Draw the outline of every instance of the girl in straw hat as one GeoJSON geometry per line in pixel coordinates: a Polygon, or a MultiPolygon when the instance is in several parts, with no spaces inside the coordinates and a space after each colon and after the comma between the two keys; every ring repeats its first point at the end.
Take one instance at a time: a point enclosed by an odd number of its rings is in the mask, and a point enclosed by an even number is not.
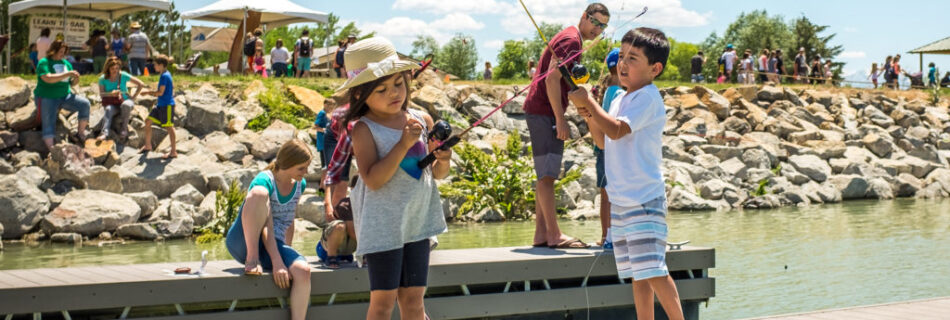
{"type": "Polygon", "coordinates": [[[358,246],[355,254],[364,257],[368,265],[371,295],[367,319],[390,319],[393,306],[398,300],[401,319],[424,319],[423,297],[426,287],[431,243],[429,239],[447,230],[435,179],[445,178],[449,172],[451,150],[435,151],[436,160],[432,166],[420,169],[416,164],[439,144],[435,141],[427,141],[426,131],[433,126],[433,119],[424,112],[408,109],[410,70],[419,68],[418,64],[399,59],[392,44],[384,38],[374,37],[354,43],[344,53],[344,65],[349,78],[339,90],[349,90],[350,106],[343,123],[355,122],[350,130],[354,155],[358,165],[360,178],[352,191],[351,200],[358,246]]]}

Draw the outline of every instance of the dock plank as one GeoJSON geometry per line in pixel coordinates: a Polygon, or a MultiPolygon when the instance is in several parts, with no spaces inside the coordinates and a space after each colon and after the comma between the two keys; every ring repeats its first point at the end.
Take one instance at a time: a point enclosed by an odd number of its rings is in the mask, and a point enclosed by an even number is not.
{"type": "Polygon", "coordinates": [[[937,298],[873,305],[815,311],[784,315],[779,315],[746,319],[750,320],[808,320],[841,319],[882,320],[891,320],[912,319],[916,320],[925,319],[947,319],[947,315],[950,314],[950,297],[937,298]]]}

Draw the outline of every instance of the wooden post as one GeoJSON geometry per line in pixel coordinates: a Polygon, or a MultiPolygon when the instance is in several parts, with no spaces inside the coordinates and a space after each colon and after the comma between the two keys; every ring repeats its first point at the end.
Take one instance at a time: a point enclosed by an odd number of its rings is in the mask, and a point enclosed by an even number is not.
{"type": "Polygon", "coordinates": [[[923,52],[919,52],[919,66],[920,66],[919,70],[923,73],[923,52]]]}
{"type": "MultiPolygon", "coordinates": [[[[232,44],[231,50],[228,61],[228,68],[232,75],[242,74],[244,62],[243,59],[243,40],[246,32],[236,34],[235,38],[232,44]]],[[[261,12],[249,11],[247,13],[247,17],[238,30],[253,30],[260,26],[261,12]]]]}

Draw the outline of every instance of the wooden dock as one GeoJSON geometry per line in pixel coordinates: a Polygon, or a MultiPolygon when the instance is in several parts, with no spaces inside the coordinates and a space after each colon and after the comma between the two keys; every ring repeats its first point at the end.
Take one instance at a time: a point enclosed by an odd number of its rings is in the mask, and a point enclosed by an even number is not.
{"type": "MultiPolygon", "coordinates": [[[[183,319],[274,319],[287,317],[290,313],[283,307],[289,291],[276,288],[269,273],[259,277],[242,276],[243,266],[231,260],[209,262],[203,275],[174,275],[172,270],[182,266],[198,271],[201,262],[175,262],[151,264],[44,269],[0,270],[0,319],[102,319],[106,318],[183,319]]],[[[596,319],[613,318],[610,312],[631,312],[633,299],[630,285],[618,279],[612,254],[597,249],[579,250],[558,250],[543,248],[510,247],[448,250],[437,250],[432,253],[426,299],[427,312],[432,319],[500,318],[511,319],[564,319],[565,314],[572,314],[574,319],[596,319]]],[[[310,260],[312,264],[312,298],[308,314],[311,319],[363,319],[368,306],[368,278],[366,270],[350,265],[337,270],[324,269],[318,261],[310,260]]],[[[667,262],[679,290],[688,319],[698,319],[699,305],[715,295],[715,279],[708,277],[708,269],[715,267],[715,253],[713,248],[684,247],[667,253],[667,262]]]]}
{"type": "Polygon", "coordinates": [[[863,320],[900,320],[904,319],[911,320],[941,320],[950,319],[950,297],[938,298],[910,301],[864,306],[824,310],[810,312],[755,318],[746,320],[817,320],[840,319],[863,320]]]}

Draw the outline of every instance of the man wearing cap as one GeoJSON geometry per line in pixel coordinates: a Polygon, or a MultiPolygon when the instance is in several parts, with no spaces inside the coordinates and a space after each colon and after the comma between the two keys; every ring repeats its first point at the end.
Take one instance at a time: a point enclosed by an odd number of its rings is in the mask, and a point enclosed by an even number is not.
{"type": "Polygon", "coordinates": [[[536,72],[532,78],[537,79],[543,74],[549,74],[543,81],[533,82],[529,89],[524,105],[529,132],[535,169],[538,180],[536,186],[536,227],[533,246],[538,247],[544,246],[554,248],[588,248],[586,243],[561,233],[558,224],[555,204],[554,181],[560,176],[564,145],[564,140],[570,139],[570,127],[564,115],[568,102],[567,93],[570,87],[563,79],[558,69],[559,60],[566,62],[568,70],[581,58],[577,55],[582,49],[582,41],[595,39],[606,27],[609,20],[609,11],[602,3],[592,3],[584,10],[577,26],[569,26],[550,39],[548,46],[542,53],[536,72]]]}
{"type": "Polygon", "coordinates": [[[138,76],[142,75],[147,61],[153,48],[150,43],[148,36],[140,31],[141,26],[137,21],[133,21],[130,26],[131,32],[125,44],[125,50],[128,54],[130,70],[134,76],[138,76]]]}
{"type": "Polygon", "coordinates": [[[724,74],[728,81],[732,82],[732,72],[736,64],[738,57],[735,51],[733,44],[728,44],[726,47],[726,52],[723,53],[721,57],[724,65],[724,74]]]}

